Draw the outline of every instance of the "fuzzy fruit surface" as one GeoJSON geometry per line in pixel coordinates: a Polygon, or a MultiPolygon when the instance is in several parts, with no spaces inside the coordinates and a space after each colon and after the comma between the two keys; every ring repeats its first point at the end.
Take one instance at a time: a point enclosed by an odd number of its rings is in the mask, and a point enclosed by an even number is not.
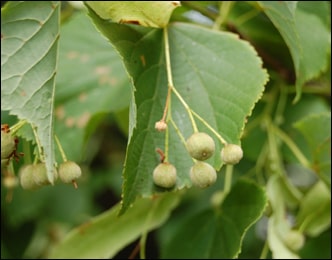
{"type": "Polygon", "coordinates": [[[187,151],[188,151],[191,157],[201,161],[207,160],[209,158],[214,154],[215,148],[215,144],[213,139],[207,134],[203,132],[198,132],[193,134],[187,139],[186,144],[187,151]]]}
{"type": "Polygon", "coordinates": [[[7,159],[13,153],[16,148],[15,137],[13,136],[8,132],[1,131],[1,159],[7,159]]]}
{"type": "Polygon", "coordinates": [[[24,166],[20,168],[19,173],[20,183],[23,189],[29,190],[33,190],[39,187],[39,185],[35,183],[33,176],[34,170],[34,165],[30,164],[32,165],[24,165],[24,166]]]}
{"type": "Polygon", "coordinates": [[[217,175],[215,169],[209,164],[205,162],[199,161],[198,161],[191,167],[190,172],[190,178],[193,184],[201,188],[205,188],[215,183],[217,178],[217,175]]]}
{"type": "Polygon", "coordinates": [[[59,177],[63,183],[70,183],[74,181],[79,178],[82,174],[82,172],[80,166],[76,163],[72,161],[67,161],[59,165],[59,177]]]}
{"type": "Polygon", "coordinates": [[[39,163],[34,165],[33,166],[33,178],[35,183],[39,186],[47,185],[50,184],[49,179],[48,181],[46,165],[45,163],[39,163]]]}
{"type": "Polygon", "coordinates": [[[169,188],[173,187],[176,183],[176,176],[177,178],[176,168],[172,164],[165,162],[164,163],[160,163],[154,170],[153,173],[153,177],[154,183],[158,186],[165,188],[169,188]]]}
{"type": "Polygon", "coordinates": [[[221,160],[226,164],[236,164],[241,160],[243,156],[243,152],[242,148],[238,145],[232,144],[228,144],[224,146],[221,151],[221,160]]]}

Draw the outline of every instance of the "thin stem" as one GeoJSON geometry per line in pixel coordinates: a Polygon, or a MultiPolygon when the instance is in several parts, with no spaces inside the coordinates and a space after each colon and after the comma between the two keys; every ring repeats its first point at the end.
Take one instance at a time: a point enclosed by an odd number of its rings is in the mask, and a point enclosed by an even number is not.
{"type": "Polygon", "coordinates": [[[227,144],[227,141],[223,138],[221,136],[218,132],[216,132],[214,128],[209,125],[204,119],[195,112],[192,110],[191,109],[191,113],[195,115],[210,131],[214,133],[224,146],[225,145],[227,144]]]}
{"type": "Polygon", "coordinates": [[[198,129],[195,121],[192,114],[192,111],[188,105],[183,99],[181,95],[179,93],[174,87],[173,85],[172,88],[172,89],[175,94],[178,98],[185,108],[189,116],[190,120],[191,121],[194,132],[198,132],[198,129]]]}
{"type": "Polygon", "coordinates": [[[147,232],[145,231],[142,235],[140,239],[140,259],[146,259],[146,244],[147,236],[147,232]]]}
{"type": "Polygon", "coordinates": [[[303,154],[297,146],[288,135],[284,133],[281,129],[271,124],[271,127],[274,131],[282,140],[289,148],[300,162],[303,165],[308,168],[310,168],[310,163],[309,161],[303,154]]]}
{"type": "Polygon", "coordinates": [[[11,127],[10,128],[10,132],[12,132],[12,134],[15,134],[20,128],[24,126],[25,123],[26,125],[27,121],[25,120],[20,120],[20,121],[16,123],[16,124],[11,127]]]}
{"type": "Polygon", "coordinates": [[[169,130],[168,126],[165,130],[165,151],[164,156],[165,154],[164,161],[167,162],[169,161],[169,130]]]}
{"type": "Polygon", "coordinates": [[[224,192],[225,196],[228,194],[231,189],[232,181],[233,165],[227,165],[226,168],[225,178],[224,187],[224,192]]]}
{"type": "Polygon", "coordinates": [[[213,27],[211,28],[218,31],[221,26],[226,20],[228,14],[233,3],[231,2],[233,1],[222,1],[220,5],[219,14],[215,21],[213,27]]]}
{"type": "MultiPolygon", "coordinates": [[[[190,110],[189,106],[187,104],[183,99],[182,97],[175,88],[174,85],[172,76],[172,72],[170,58],[169,42],[168,37],[168,32],[167,28],[164,28],[165,49],[166,69],[167,73],[168,85],[168,98],[170,98],[169,96],[171,95],[171,91],[173,91],[179,99],[187,111],[191,121],[194,131],[194,132],[198,132],[198,129],[190,110]]],[[[167,101],[166,104],[169,104],[169,101],[167,101]]],[[[165,112],[164,110],[164,114],[165,116],[165,112]]]]}
{"type": "Polygon", "coordinates": [[[35,137],[35,139],[37,146],[40,159],[43,162],[45,162],[44,153],[43,155],[42,147],[39,140],[36,130],[36,127],[31,125],[32,127],[33,132],[35,137]]]}
{"type": "Polygon", "coordinates": [[[259,259],[266,259],[269,249],[269,248],[268,244],[267,239],[264,244],[264,247],[263,248],[260,256],[259,259]]]}
{"type": "Polygon", "coordinates": [[[64,162],[68,161],[67,160],[65,153],[59,140],[57,136],[55,134],[55,140],[59,149],[61,156],[64,162]]]}

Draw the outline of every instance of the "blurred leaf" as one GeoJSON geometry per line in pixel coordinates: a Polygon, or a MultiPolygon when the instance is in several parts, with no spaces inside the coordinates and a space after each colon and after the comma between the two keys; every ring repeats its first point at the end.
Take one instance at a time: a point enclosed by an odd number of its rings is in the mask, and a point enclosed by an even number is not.
{"type": "Polygon", "coordinates": [[[297,218],[297,226],[307,234],[310,236],[317,236],[330,227],[331,223],[331,196],[330,192],[324,183],[319,180],[307,193],[301,201],[300,205],[300,209],[297,218]]]}
{"type": "Polygon", "coordinates": [[[59,24],[60,2],[45,1],[39,2],[33,2],[24,1],[20,2],[9,2],[5,7],[1,9],[1,110],[9,110],[10,114],[17,115],[19,119],[25,119],[36,127],[48,171],[47,176],[51,183],[53,183],[55,167],[53,129],[53,120],[54,84],[57,62],[59,30],[59,24]]]}
{"type": "MultiPolygon", "coordinates": [[[[213,31],[190,25],[176,23],[169,26],[170,51],[173,77],[175,87],[193,111],[200,115],[230,143],[238,143],[244,127],[245,119],[250,113],[261,94],[268,75],[261,67],[261,61],[251,46],[246,42],[240,40],[233,34],[213,31]]],[[[107,36],[122,56],[127,69],[134,81],[134,104],[132,104],[130,138],[128,146],[124,174],[123,203],[123,213],[135,199],[137,195],[148,196],[157,190],[151,178],[153,170],[159,161],[159,157],[154,149],[159,148],[164,149],[165,139],[165,134],[157,132],[154,127],[156,122],[161,119],[167,91],[167,80],[164,55],[163,31],[136,26],[121,25],[100,20],[91,12],[94,21],[103,34],[107,36]]],[[[178,129],[186,140],[193,132],[187,112],[177,97],[173,93],[170,110],[177,129],[169,121],[169,161],[177,167],[178,177],[176,190],[191,185],[188,172],[192,164],[192,160],[188,154],[178,132],[178,129]]],[[[220,143],[217,139],[201,122],[197,121],[199,130],[211,134],[216,144],[216,150],[220,151],[220,143]]],[[[218,169],[222,167],[218,151],[208,161],[218,169]]]]}
{"type": "Polygon", "coordinates": [[[244,236],[249,227],[251,226],[261,217],[267,202],[264,190],[260,187],[253,183],[245,180],[239,180],[232,188],[230,192],[225,199],[221,207],[213,209],[212,208],[201,211],[194,215],[172,234],[172,238],[169,240],[169,244],[165,245],[165,249],[163,259],[229,259],[237,257],[241,250],[241,244],[244,236]]]}
{"type": "MultiPolygon", "coordinates": [[[[122,61],[114,49],[100,33],[99,34],[85,13],[81,12],[72,17],[70,21],[64,24],[61,30],[61,38],[59,48],[59,68],[56,86],[56,107],[55,111],[56,125],[55,131],[69,159],[76,161],[82,160],[85,140],[89,135],[85,136],[87,126],[90,121],[96,114],[110,112],[120,111],[129,106],[130,96],[130,81],[124,69],[122,61]],[[72,140],[76,140],[74,146],[72,140]]],[[[96,120],[88,127],[95,129],[100,120],[96,120]]]]}
{"type": "Polygon", "coordinates": [[[120,250],[143,234],[156,228],[166,221],[170,213],[177,205],[179,201],[179,194],[171,193],[167,193],[151,199],[143,199],[137,200],[135,207],[128,209],[127,213],[118,217],[118,212],[120,208],[120,203],[115,206],[111,209],[83,224],[69,233],[64,240],[54,247],[48,258],[52,259],[67,258],[65,259],[76,258],[96,259],[105,258],[111,258],[120,250]]]}
{"type": "Polygon", "coordinates": [[[144,26],[150,27],[154,27],[158,28],[167,26],[169,20],[172,13],[174,9],[180,5],[180,1],[112,1],[86,1],[85,3],[97,13],[101,18],[106,20],[110,19],[115,22],[120,23],[138,24],[144,26]]]}
{"type": "MultiPolygon", "coordinates": [[[[259,1],[258,3],[262,6],[263,10],[281,34],[289,48],[291,53],[297,77],[296,84],[296,88],[297,94],[295,98],[295,102],[300,99],[303,84],[312,79],[318,76],[328,68],[328,57],[330,53],[331,37],[329,30],[314,10],[306,8],[300,8],[300,6],[305,6],[307,2],[287,1],[280,2],[276,1],[259,1]]],[[[323,1],[315,4],[320,6],[324,9],[329,8],[323,1]]]]}
{"type": "Polygon", "coordinates": [[[320,235],[320,236],[312,238],[308,237],[305,245],[300,251],[300,255],[302,259],[331,259],[331,229],[330,229],[325,232],[320,235]]]}
{"type": "Polygon", "coordinates": [[[326,112],[328,113],[313,114],[296,122],[293,126],[302,133],[307,142],[311,152],[311,161],[313,170],[317,173],[319,177],[323,180],[330,189],[331,187],[331,112],[326,112]]]}

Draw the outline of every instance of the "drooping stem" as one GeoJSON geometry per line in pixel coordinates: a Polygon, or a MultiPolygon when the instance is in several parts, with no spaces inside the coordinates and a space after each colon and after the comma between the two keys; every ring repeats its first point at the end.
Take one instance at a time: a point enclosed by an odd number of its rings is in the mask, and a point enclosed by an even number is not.
{"type": "Polygon", "coordinates": [[[35,126],[31,125],[32,126],[32,130],[34,134],[36,143],[37,145],[39,156],[41,161],[44,162],[45,162],[45,160],[41,144],[40,143],[37,133],[36,128],[35,126]]]}
{"type": "Polygon", "coordinates": [[[182,97],[175,88],[174,85],[172,76],[172,72],[170,58],[170,52],[169,45],[168,32],[167,28],[164,28],[165,51],[166,66],[168,85],[168,96],[166,100],[166,106],[165,107],[166,113],[164,110],[164,116],[167,112],[168,106],[170,101],[167,101],[169,98],[170,100],[171,92],[173,91],[185,108],[188,114],[192,124],[194,132],[198,132],[198,130],[197,126],[195,122],[189,106],[188,105],[183,99],[182,97]]]}
{"type": "Polygon", "coordinates": [[[191,110],[191,113],[195,115],[206,127],[214,133],[224,146],[225,145],[227,144],[227,141],[223,138],[221,136],[218,132],[216,132],[214,128],[207,123],[204,119],[195,112],[191,110]]]}
{"type": "Polygon", "coordinates": [[[223,196],[227,196],[227,195],[231,189],[232,181],[233,165],[227,165],[226,168],[225,178],[224,185],[224,193],[225,195],[223,196]]]}
{"type": "Polygon", "coordinates": [[[55,134],[55,140],[59,149],[61,156],[64,162],[68,161],[67,160],[65,153],[59,140],[57,136],[55,134]]]}

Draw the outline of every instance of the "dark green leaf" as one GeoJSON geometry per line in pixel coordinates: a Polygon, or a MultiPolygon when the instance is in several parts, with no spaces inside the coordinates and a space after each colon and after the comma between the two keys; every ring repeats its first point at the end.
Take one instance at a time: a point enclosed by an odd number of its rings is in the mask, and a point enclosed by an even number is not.
{"type": "Polygon", "coordinates": [[[231,191],[227,196],[221,207],[216,209],[208,209],[200,212],[194,215],[189,219],[174,233],[166,246],[164,258],[167,259],[229,259],[237,257],[241,250],[241,244],[244,236],[249,227],[251,226],[261,217],[266,205],[267,201],[264,190],[252,182],[240,180],[232,187],[231,191]]]}

